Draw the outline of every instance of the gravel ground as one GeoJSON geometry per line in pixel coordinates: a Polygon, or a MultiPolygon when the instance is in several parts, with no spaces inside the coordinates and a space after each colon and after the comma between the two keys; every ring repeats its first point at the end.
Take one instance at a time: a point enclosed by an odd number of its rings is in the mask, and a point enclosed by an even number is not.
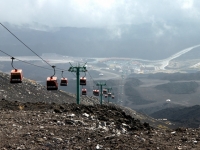
{"type": "Polygon", "coordinates": [[[142,123],[138,120],[133,118],[122,110],[113,106],[99,105],[90,106],[71,104],[56,104],[32,103],[10,102],[12,101],[1,100],[0,103],[0,149],[8,150],[13,149],[29,149],[36,150],[41,149],[45,150],[66,149],[78,150],[93,149],[104,149],[108,150],[115,149],[123,149],[127,150],[132,149],[150,150],[159,149],[181,149],[196,150],[200,149],[200,129],[179,128],[174,130],[163,130],[150,127],[148,123],[142,123]]]}

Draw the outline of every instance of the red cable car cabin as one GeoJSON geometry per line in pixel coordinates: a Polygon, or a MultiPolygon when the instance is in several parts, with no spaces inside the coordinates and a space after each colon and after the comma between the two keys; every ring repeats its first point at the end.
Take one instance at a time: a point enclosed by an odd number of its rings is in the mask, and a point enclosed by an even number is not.
{"type": "Polygon", "coordinates": [[[99,96],[99,90],[93,90],[93,95],[95,96],[99,96]]]}
{"type": "Polygon", "coordinates": [[[81,77],[80,80],[80,85],[86,85],[86,77],[81,77]]]}
{"type": "Polygon", "coordinates": [[[103,94],[107,94],[107,89],[103,89],[103,94]]]}
{"type": "Polygon", "coordinates": [[[87,95],[87,89],[82,89],[82,95],[87,95]]]}
{"type": "Polygon", "coordinates": [[[60,86],[67,86],[68,82],[67,78],[61,78],[60,86]]]}
{"type": "Polygon", "coordinates": [[[111,93],[108,93],[108,96],[111,97],[111,93]]]}
{"type": "Polygon", "coordinates": [[[58,90],[58,88],[57,77],[47,77],[47,83],[46,81],[47,90],[58,90]]]}
{"type": "Polygon", "coordinates": [[[22,83],[23,75],[22,70],[20,69],[13,69],[12,71],[11,69],[10,83],[22,83]]]}

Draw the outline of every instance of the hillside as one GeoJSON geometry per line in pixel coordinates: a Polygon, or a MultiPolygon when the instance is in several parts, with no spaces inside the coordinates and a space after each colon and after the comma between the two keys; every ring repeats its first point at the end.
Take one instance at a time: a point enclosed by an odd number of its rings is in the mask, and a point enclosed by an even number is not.
{"type": "Polygon", "coordinates": [[[126,79],[124,87],[125,94],[127,97],[126,104],[127,102],[129,106],[132,105],[139,105],[152,103],[154,101],[144,99],[141,94],[140,94],[136,88],[137,87],[141,85],[142,85],[142,83],[139,79],[135,78],[130,78],[126,79]]]}
{"type": "Polygon", "coordinates": [[[181,148],[185,149],[200,148],[198,135],[200,134],[200,130],[196,129],[187,129],[179,128],[174,130],[169,128],[170,126],[145,115],[143,115],[129,108],[112,104],[104,103],[104,105],[99,105],[97,98],[90,96],[82,96],[80,105],[75,104],[75,95],[58,90],[59,91],[47,91],[45,87],[31,80],[23,78],[23,84],[9,84],[9,75],[0,72],[1,87],[0,112],[0,148],[5,150],[10,149],[31,149],[35,150],[40,149],[46,149],[50,150],[59,149],[75,149],[79,150],[84,149],[128,149],[151,149],[174,149],[181,148]]]}
{"type": "Polygon", "coordinates": [[[4,100],[0,102],[1,121],[0,140],[1,138],[0,148],[13,149],[81,149],[85,149],[89,147],[93,149],[98,145],[105,148],[110,148],[112,149],[116,147],[120,149],[124,148],[129,149],[131,146],[123,142],[128,140],[131,141],[126,135],[132,131],[148,131],[152,128],[146,123],[142,124],[139,120],[136,120],[130,116],[125,114],[121,109],[115,107],[109,106],[102,106],[98,105],[92,106],[81,105],[71,104],[64,104],[60,105],[58,104],[32,103],[11,102],[4,100]]]}
{"type": "Polygon", "coordinates": [[[16,102],[18,101],[13,102],[5,100],[1,100],[0,103],[0,140],[1,138],[0,149],[16,149],[20,150],[29,149],[35,150],[42,149],[54,150],[55,149],[73,149],[77,150],[94,149],[104,149],[108,150],[113,149],[124,149],[128,150],[135,149],[161,149],[165,150],[172,149],[199,149],[200,147],[199,140],[200,129],[193,129],[179,128],[175,130],[170,130],[161,125],[160,124],[160,129],[150,127],[148,123],[142,123],[138,120],[127,114],[121,109],[114,106],[96,105],[91,106],[71,104],[57,104],[55,103],[49,104],[41,102],[34,103],[26,102],[28,103],[16,102]]]}
{"type": "Polygon", "coordinates": [[[199,86],[200,85],[196,82],[169,82],[171,83],[163,84],[155,86],[155,88],[161,90],[166,91],[172,94],[186,94],[195,93],[197,89],[199,86]]]}
{"type": "Polygon", "coordinates": [[[160,73],[145,75],[149,77],[147,78],[154,79],[159,79],[164,80],[175,81],[188,80],[186,81],[191,80],[200,80],[200,72],[190,73],[181,73],[177,72],[179,73],[170,73],[172,74],[166,73],[160,73]]]}
{"type": "Polygon", "coordinates": [[[154,117],[155,118],[160,119],[165,118],[179,126],[188,127],[198,128],[200,124],[200,106],[198,105],[194,105],[196,106],[180,108],[179,107],[173,108],[169,108],[161,110],[151,114],[150,116],[154,117]]]}
{"type": "MultiPolygon", "coordinates": [[[[54,91],[47,91],[45,86],[41,85],[34,81],[29,79],[23,78],[23,82],[18,84],[10,84],[9,79],[9,75],[4,73],[0,72],[0,79],[1,83],[0,90],[0,98],[1,100],[5,100],[10,102],[17,101],[21,103],[30,103],[28,102],[34,103],[55,104],[65,104],[76,103],[76,95],[65,91],[60,90],[54,91]]],[[[105,105],[113,105],[119,108],[124,110],[127,113],[133,116],[134,114],[134,118],[139,119],[143,122],[147,122],[149,123],[153,126],[157,127],[158,124],[162,124],[162,122],[157,122],[152,118],[148,116],[144,115],[126,107],[114,105],[115,104],[107,104],[107,100],[103,100],[103,104],[105,105]]],[[[100,104],[99,99],[100,98],[93,96],[83,95],[85,96],[80,96],[80,100],[81,104],[87,105],[91,105],[100,104]]],[[[109,79],[108,83],[112,83],[114,81],[110,80],[109,79]]]]}
{"type": "MultiPolygon", "coordinates": [[[[138,101],[142,104],[137,105],[136,103],[134,104],[128,103],[128,105],[125,105],[135,110],[146,114],[149,115],[153,113],[166,108],[183,107],[189,107],[195,105],[199,105],[199,97],[200,87],[199,72],[195,72],[197,73],[167,73],[145,74],[132,74],[127,77],[131,78],[135,78],[141,81],[142,83],[141,85],[132,87],[134,88],[134,89],[140,97],[141,101],[138,101]],[[143,102],[142,100],[146,100],[146,103],[141,103],[143,102]]],[[[125,89],[131,94],[131,93],[134,100],[134,92],[128,91],[129,89],[130,88],[125,89]]],[[[131,102],[128,99],[127,102],[131,102]]]]}
{"type": "MultiPolygon", "coordinates": [[[[56,91],[47,91],[45,86],[43,86],[32,80],[31,80],[24,78],[22,83],[16,84],[10,84],[9,79],[10,81],[10,76],[7,74],[0,72],[0,99],[11,100],[13,100],[23,102],[38,102],[53,103],[51,102],[58,103],[75,103],[76,101],[75,95],[60,90],[56,91]]],[[[80,101],[84,104],[89,104],[98,103],[98,99],[94,97],[84,96],[81,97],[82,101],[80,101]]]]}

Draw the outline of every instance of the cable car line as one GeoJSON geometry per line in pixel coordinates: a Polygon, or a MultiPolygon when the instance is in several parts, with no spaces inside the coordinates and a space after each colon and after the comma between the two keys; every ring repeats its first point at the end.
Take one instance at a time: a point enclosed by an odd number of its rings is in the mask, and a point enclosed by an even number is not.
{"type": "MultiPolygon", "coordinates": [[[[47,86],[47,90],[57,90],[58,88],[57,77],[54,77],[55,73],[55,66],[53,66],[40,56],[33,50],[28,46],[13,33],[5,26],[0,22],[0,25],[5,29],[21,43],[33,53],[38,57],[44,62],[52,68],[53,68],[54,72],[53,76],[47,77],[47,82],[46,80],[47,86]]],[[[17,60],[28,64],[31,65],[45,69],[52,70],[41,66],[35,65],[31,63],[17,59],[13,57],[5,52],[1,50],[0,51],[8,56],[10,56],[12,60],[12,62],[11,64],[14,69],[15,70],[11,70],[11,76],[11,80],[20,80],[21,83],[22,81],[22,77],[23,79],[22,73],[22,71],[23,70],[19,69],[14,68],[13,64],[13,60],[15,59],[17,60]],[[13,79],[12,77],[15,77],[17,73],[18,77],[20,75],[22,76],[15,78],[17,79],[13,79]]],[[[95,84],[97,84],[93,79],[89,72],[86,69],[85,71],[85,75],[84,77],[80,78],[80,85],[86,85],[86,80],[85,76],[86,76],[86,73],[87,71],[89,75],[91,79],[92,79],[95,84]]],[[[82,95],[86,95],[87,94],[87,90],[82,88],[82,95]]],[[[63,70],[65,69],[58,68],[56,69],[64,71],[63,70]]],[[[83,67],[85,67],[86,63],[85,63],[83,67]]],[[[109,93],[110,95],[111,97],[111,93],[109,93]]],[[[70,64],[72,67],[71,63],[70,64]]]]}
{"type": "MultiPolygon", "coordinates": [[[[35,52],[21,40],[13,33],[6,27],[1,23],[0,24],[2,26],[10,33],[19,41],[27,48],[31,51],[38,57],[48,65],[51,67],[53,66],[50,64],[44,59],[35,52]]],[[[60,69],[62,68],[57,68],[58,70],[62,70],[66,71],[68,70],[60,69]]]]}
{"type": "Polygon", "coordinates": [[[72,72],[71,72],[74,76],[75,77],[77,76],[72,72]]]}
{"type": "MultiPolygon", "coordinates": [[[[44,67],[30,63],[26,61],[24,61],[12,56],[2,50],[0,50],[0,52],[1,52],[8,56],[12,58],[12,57],[16,59],[14,60],[17,60],[24,63],[37,67],[48,70],[52,70],[52,69],[44,67]]],[[[54,70],[58,71],[58,69],[59,69],[60,72],[60,70],[65,71],[69,71],[67,70],[66,70],[59,68],[57,68],[54,70]]],[[[74,73],[72,71],[72,74],[76,77],[74,73]]],[[[51,65],[51,67],[52,67],[52,66],[51,65]]]]}
{"type": "Polygon", "coordinates": [[[45,67],[44,67],[33,64],[26,61],[25,61],[18,59],[17,58],[12,56],[1,50],[0,49],[1,52],[8,56],[10,56],[10,57],[15,59],[19,61],[33,66],[38,67],[49,70],[53,70],[45,67]]]}
{"type": "MultiPolygon", "coordinates": [[[[40,56],[33,50],[28,46],[21,40],[13,33],[5,26],[0,22],[0,25],[3,27],[11,34],[20,42],[27,48],[31,51],[38,57],[47,64],[51,67],[53,66],[50,64],[44,59],[40,56]]],[[[57,69],[66,71],[68,71],[60,68],[58,68],[57,69]]],[[[85,62],[84,67],[86,64],[85,62]]]]}
{"type": "Polygon", "coordinates": [[[28,46],[21,40],[13,33],[6,27],[0,22],[0,25],[3,27],[11,34],[20,42],[27,48],[31,51],[37,56],[41,59],[47,64],[52,67],[48,62],[41,57],[28,46]]]}
{"type": "MultiPolygon", "coordinates": [[[[40,66],[30,63],[29,62],[18,59],[17,58],[10,55],[2,50],[0,50],[0,51],[6,55],[11,57],[12,59],[12,57],[21,62],[23,62],[33,66],[38,67],[49,70],[53,70],[52,69],[40,66]]],[[[58,68],[55,70],[60,69],[58,70],[68,71],[60,68],[58,68]]],[[[52,67],[52,66],[51,65],[51,67],[52,67]]]]}
{"type": "Polygon", "coordinates": [[[97,84],[92,77],[88,70],[87,71],[87,72],[89,75],[93,82],[94,84],[95,82],[95,86],[97,84]]]}
{"type": "Polygon", "coordinates": [[[0,50],[1,52],[8,56],[13,57],[2,50],[0,50]]]}
{"type": "MultiPolygon", "coordinates": [[[[54,77],[55,73],[55,66],[51,66],[54,70],[54,74],[51,76],[47,78],[47,90],[57,90],[58,88],[57,77],[54,77]]],[[[11,64],[14,69],[15,70],[19,70],[17,69],[13,66],[13,60],[15,59],[22,62],[26,63],[30,65],[32,65],[36,67],[39,67],[44,69],[51,70],[51,69],[40,66],[24,61],[23,61],[19,59],[15,58],[7,53],[1,50],[0,51],[6,55],[11,57],[12,61],[12,63],[11,64]]],[[[63,77],[63,72],[64,72],[62,69],[62,74],[63,80],[61,77],[61,82],[62,80],[64,81],[65,79],[65,85],[60,83],[60,86],[67,86],[68,81],[66,80],[68,79],[63,77]]],[[[93,88],[93,95],[98,96],[99,96],[99,86],[98,89],[94,89],[94,85],[93,88]]],[[[82,95],[87,95],[87,89],[83,88],[83,86],[82,87],[82,95]]],[[[87,69],[88,75],[89,73],[90,78],[93,82],[93,83],[97,84],[96,83],[92,77],[88,70],[87,69]]],[[[18,81],[15,81],[13,82],[11,77],[11,83],[18,83],[18,81]]],[[[22,77],[20,77],[20,81],[19,83],[23,82],[22,81],[22,77]]],[[[84,78],[84,84],[81,84],[84,85],[86,84],[86,81],[84,78]]],[[[106,93],[104,92],[105,88],[103,91],[103,95],[104,94],[107,94],[107,90],[106,93]]],[[[114,95],[112,95],[112,99],[114,99],[114,95]]],[[[83,78],[86,76],[86,71],[85,73],[84,71],[85,75],[83,78]]],[[[71,73],[76,77],[73,72],[71,73]]],[[[107,98],[107,95],[105,95],[105,98],[107,98]]],[[[15,78],[14,80],[16,80],[15,78]]]]}

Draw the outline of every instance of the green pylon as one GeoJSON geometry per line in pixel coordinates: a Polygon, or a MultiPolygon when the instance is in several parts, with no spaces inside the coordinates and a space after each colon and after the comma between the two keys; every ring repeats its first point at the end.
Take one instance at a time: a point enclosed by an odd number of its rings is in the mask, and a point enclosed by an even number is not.
{"type": "Polygon", "coordinates": [[[76,67],[72,66],[72,65],[70,62],[71,67],[67,70],[71,72],[76,72],[77,87],[77,94],[76,101],[77,99],[77,104],[80,104],[80,72],[86,72],[87,71],[86,66],[85,68],[86,62],[83,66],[79,66],[81,65],[79,64],[78,63],[76,67]]]}
{"type": "Polygon", "coordinates": [[[102,106],[102,99],[103,93],[102,90],[103,92],[102,87],[107,85],[106,84],[106,83],[97,83],[96,86],[100,86],[100,103],[102,106]]]}

